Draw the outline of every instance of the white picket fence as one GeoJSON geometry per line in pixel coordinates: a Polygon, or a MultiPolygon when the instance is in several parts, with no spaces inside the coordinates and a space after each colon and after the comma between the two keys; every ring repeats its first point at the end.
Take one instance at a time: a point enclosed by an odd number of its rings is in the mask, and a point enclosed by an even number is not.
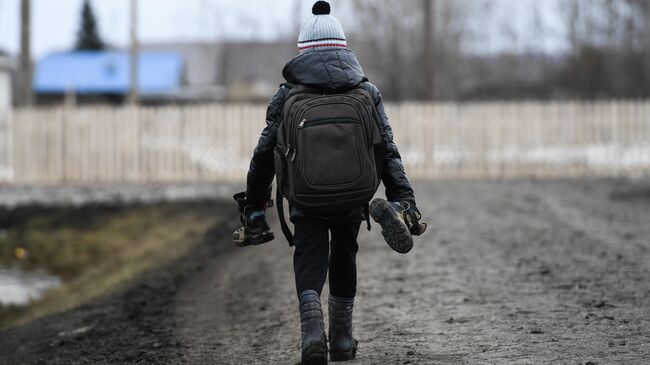
{"type": "MultiPolygon", "coordinates": [[[[0,181],[7,183],[81,183],[150,182],[244,181],[250,158],[265,122],[265,106],[249,104],[123,108],[91,107],[77,109],[49,108],[15,110],[11,118],[0,118],[0,181]]],[[[416,179],[459,178],[493,178],[650,175],[650,101],[614,101],[591,103],[558,102],[546,103],[517,103],[437,104],[408,103],[387,105],[387,109],[408,174],[416,179]]]]}

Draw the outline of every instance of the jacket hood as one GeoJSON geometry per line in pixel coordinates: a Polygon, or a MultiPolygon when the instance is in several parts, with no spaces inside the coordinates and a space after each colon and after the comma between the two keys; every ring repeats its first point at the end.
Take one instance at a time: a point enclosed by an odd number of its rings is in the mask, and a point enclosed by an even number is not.
{"type": "Polygon", "coordinates": [[[301,84],[313,87],[322,88],[326,90],[333,90],[348,89],[356,86],[364,80],[365,76],[355,54],[350,49],[339,49],[315,50],[299,55],[286,64],[283,71],[283,75],[287,82],[294,84],[301,84]]]}

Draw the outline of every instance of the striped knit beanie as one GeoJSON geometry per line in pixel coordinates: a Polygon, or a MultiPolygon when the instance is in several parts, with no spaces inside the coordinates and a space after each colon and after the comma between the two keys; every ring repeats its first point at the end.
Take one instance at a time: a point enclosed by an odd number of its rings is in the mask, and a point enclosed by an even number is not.
{"type": "Polygon", "coordinates": [[[300,32],[298,42],[298,47],[301,53],[307,52],[313,50],[343,48],[347,47],[344,31],[338,19],[330,14],[330,5],[325,1],[317,1],[312,8],[313,15],[303,23],[300,32]]]}

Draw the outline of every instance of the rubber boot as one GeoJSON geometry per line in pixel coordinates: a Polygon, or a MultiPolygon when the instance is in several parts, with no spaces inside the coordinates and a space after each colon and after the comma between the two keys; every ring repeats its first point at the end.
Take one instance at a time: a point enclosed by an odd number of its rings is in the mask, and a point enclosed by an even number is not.
{"type": "Polygon", "coordinates": [[[264,212],[265,211],[250,211],[242,214],[241,218],[243,226],[233,233],[233,239],[237,247],[243,247],[253,245],[257,245],[272,241],[274,239],[274,235],[264,212]]]}
{"type": "Polygon", "coordinates": [[[389,246],[395,251],[402,254],[408,253],[413,248],[413,239],[408,225],[406,221],[406,212],[408,208],[405,203],[393,202],[389,202],[383,199],[377,198],[372,201],[370,205],[370,214],[374,221],[380,224],[382,228],[382,235],[389,246]]]}
{"type": "Polygon", "coordinates": [[[300,306],[302,353],[301,365],[316,365],[327,364],[327,341],[325,333],[322,309],[319,296],[317,292],[313,290],[306,290],[300,294],[300,306]]]}
{"type": "Polygon", "coordinates": [[[330,357],[330,361],[346,361],[354,359],[356,354],[358,341],[353,338],[352,333],[352,318],[354,302],[354,298],[341,298],[330,295],[328,302],[329,316],[329,333],[330,357]]]}
{"type": "Polygon", "coordinates": [[[238,193],[233,197],[237,202],[239,209],[242,226],[233,233],[233,239],[236,247],[243,247],[251,245],[258,245],[274,240],[274,235],[265,214],[266,204],[262,205],[258,205],[250,204],[247,200],[244,193],[238,193]]]}

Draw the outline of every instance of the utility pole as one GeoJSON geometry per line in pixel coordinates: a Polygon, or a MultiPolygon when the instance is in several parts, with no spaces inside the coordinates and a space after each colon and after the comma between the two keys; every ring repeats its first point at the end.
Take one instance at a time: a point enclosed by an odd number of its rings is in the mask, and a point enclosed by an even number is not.
{"type": "Polygon", "coordinates": [[[645,47],[644,48],[644,54],[645,63],[644,61],[646,80],[646,91],[642,94],[646,97],[650,97],[650,4],[643,1],[639,1],[639,5],[641,8],[641,13],[643,14],[644,26],[644,31],[643,38],[645,47]]]}
{"type": "Polygon", "coordinates": [[[301,17],[302,5],[301,0],[294,0],[293,9],[293,18],[294,26],[292,31],[296,33],[295,35],[297,38],[297,34],[299,32],[301,25],[301,17]]]}
{"type": "Polygon", "coordinates": [[[434,0],[422,0],[424,19],[423,23],[424,23],[423,29],[424,35],[424,55],[423,59],[424,65],[425,89],[424,88],[425,95],[425,99],[429,101],[433,100],[435,97],[434,51],[433,34],[434,30],[433,26],[434,21],[433,17],[434,5],[435,5],[434,0]]]}
{"type": "Polygon", "coordinates": [[[139,49],[137,29],[138,27],[138,0],[131,0],[131,4],[130,40],[130,80],[128,102],[133,105],[138,104],[138,77],[139,49]]]}
{"type": "Polygon", "coordinates": [[[19,61],[18,80],[18,104],[22,106],[29,106],[33,104],[32,81],[33,74],[32,67],[31,42],[31,0],[21,0],[21,21],[20,44],[21,49],[19,61]]]}

